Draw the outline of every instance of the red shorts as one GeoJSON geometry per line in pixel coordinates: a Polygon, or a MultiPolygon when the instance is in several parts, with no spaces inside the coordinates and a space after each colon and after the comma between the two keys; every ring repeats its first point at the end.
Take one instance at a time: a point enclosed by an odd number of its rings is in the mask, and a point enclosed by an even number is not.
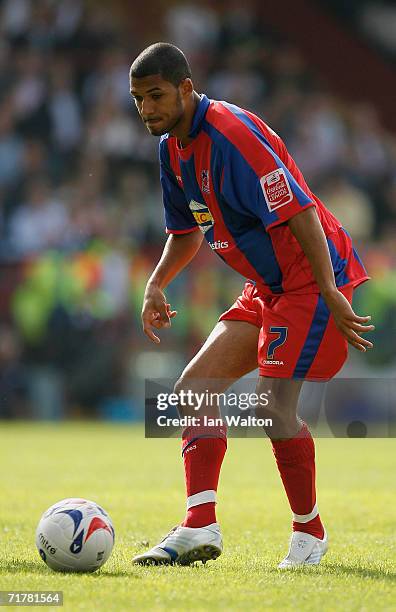
{"type": "MultiPolygon", "coordinates": [[[[348,343],[336,326],[333,318],[320,294],[282,294],[278,296],[268,296],[260,292],[253,284],[248,282],[245,286],[242,294],[231,307],[218,320],[236,320],[249,322],[260,328],[258,347],[258,363],[260,375],[275,378],[289,378],[315,380],[328,380],[338,372],[346,360],[348,351],[348,343]]],[[[339,288],[351,304],[353,292],[353,286],[339,288]]]]}

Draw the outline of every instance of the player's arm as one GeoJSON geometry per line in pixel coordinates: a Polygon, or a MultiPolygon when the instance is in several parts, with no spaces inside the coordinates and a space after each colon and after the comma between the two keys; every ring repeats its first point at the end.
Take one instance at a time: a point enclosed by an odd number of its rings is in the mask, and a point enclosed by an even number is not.
{"type": "Polygon", "coordinates": [[[163,292],[166,287],[193,258],[201,246],[203,236],[193,216],[183,190],[179,184],[174,170],[171,166],[168,136],[161,138],[159,145],[160,175],[167,231],[170,235],[165,245],[162,256],[147,284],[144,297],[142,311],[142,321],[144,333],[155,343],[159,343],[160,339],[153,333],[153,328],[170,327],[171,320],[178,312],[172,311],[163,292]]]}
{"type": "Polygon", "coordinates": [[[162,256],[150,278],[147,284],[144,296],[142,311],[142,321],[144,333],[155,343],[160,343],[160,339],[153,333],[153,327],[158,329],[171,326],[170,320],[178,313],[171,310],[163,291],[166,287],[194,257],[200,248],[203,238],[202,231],[197,230],[182,234],[171,234],[168,239],[165,245],[162,256]]]}
{"type": "Polygon", "coordinates": [[[296,238],[310,263],[314,276],[324,299],[335,320],[337,327],[346,338],[350,344],[362,352],[373,346],[371,342],[361,337],[362,333],[374,330],[374,325],[366,325],[372,317],[368,316],[363,317],[356,315],[346,297],[336,287],[333,269],[326,239],[324,232],[314,207],[310,207],[289,219],[288,224],[292,233],[296,238]]]}

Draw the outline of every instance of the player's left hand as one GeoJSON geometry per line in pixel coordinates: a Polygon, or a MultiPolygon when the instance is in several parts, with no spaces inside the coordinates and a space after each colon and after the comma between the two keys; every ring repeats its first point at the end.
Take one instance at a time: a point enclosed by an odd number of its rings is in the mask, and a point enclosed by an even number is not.
{"type": "Polygon", "coordinates": [[[339,290],[334,290],[330,294],[325,296],[325,301],[331,312],[338,328],[350,344],[359,350],[364,352],[373,347],[372,342],[361,337],[361,334],[373,331],[375,328],[373,324],[368,324],[371,319],[371,316],[360,316],[356,315],[351,305],[346,297],[339,290]]]}

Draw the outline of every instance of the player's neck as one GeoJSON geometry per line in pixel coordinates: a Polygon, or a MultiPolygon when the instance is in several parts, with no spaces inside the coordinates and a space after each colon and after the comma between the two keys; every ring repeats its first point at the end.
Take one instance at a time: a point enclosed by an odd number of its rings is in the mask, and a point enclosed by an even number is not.
{"type": "Polygon", "coordinates": [[[185,109],[183,116],[180,121],[170,133],[177,138],[181,146],[184,147],[191,143],[193,140],[193,138],[189,137],[194,116],[198,105],[200,101],[200,97],[197,92],[193,91],[191,99],[185,109]]]}

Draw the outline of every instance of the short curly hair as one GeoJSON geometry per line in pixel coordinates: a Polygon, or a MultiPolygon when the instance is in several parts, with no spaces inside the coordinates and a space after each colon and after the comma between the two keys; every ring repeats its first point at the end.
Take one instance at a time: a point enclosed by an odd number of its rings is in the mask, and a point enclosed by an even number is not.
{"type": "Polygon", "coordinates": [[[171,82],[176,88],[185,78],[191,78],[191,70],[188,62],[183,52],[178,47],[169,43],[159,42],[149,46],[141,52],[131,65],[130,74],[131,78],[143,78],[152,75],[159,75],[165,80],[171,82]]]}

